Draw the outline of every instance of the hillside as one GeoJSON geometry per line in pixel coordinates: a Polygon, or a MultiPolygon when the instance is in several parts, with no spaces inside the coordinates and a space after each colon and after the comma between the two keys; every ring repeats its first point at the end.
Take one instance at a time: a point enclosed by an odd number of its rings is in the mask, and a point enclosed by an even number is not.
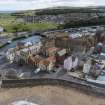
{"type": "Polygon", "coordinates": [[[20,11],[14,11],[5,12],[0,14],[0,26],[3,26],[6,32],[27,31],[26,30],[30,31],[33,30],[41,30],[56,29],[60,27],[65,28],[73,27],[78,26],[78,27],[81,26],[96,25],[105,24],[105,7],[85,7],[87,8],[79,7],[54,7],[52,8],[40,9],[36,10],[20,11]]]}

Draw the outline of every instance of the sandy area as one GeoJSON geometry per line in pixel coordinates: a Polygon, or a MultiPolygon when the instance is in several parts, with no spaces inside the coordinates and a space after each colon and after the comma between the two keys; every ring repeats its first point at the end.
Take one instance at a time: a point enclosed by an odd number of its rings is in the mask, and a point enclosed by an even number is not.
{"type": "Polygon", "coordinates": [[[65,88],[57,86],[37,86],[35,87],[18,88],[5,89],[1,89],[0,92],[0,105],[9,105],[9,103],[20,100],[27,100],[38,104],[47,105],[105,105],[105,99],[103,98],[98,97],[85,94],[82,91],[82,93],[76,89],[69,88],[65,88]]]}

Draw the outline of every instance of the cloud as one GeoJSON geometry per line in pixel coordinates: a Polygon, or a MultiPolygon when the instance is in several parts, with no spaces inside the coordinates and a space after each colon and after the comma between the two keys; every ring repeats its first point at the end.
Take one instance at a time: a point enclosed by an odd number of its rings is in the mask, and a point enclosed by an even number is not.
{"type": "Polygon", "coordinates": [[[8,10],[6,11],[11,10],[24,10],[33,9],[37,9],[49,7],[58,6],[75,6],[73,7],[79,6],[77,7],[82,6],[94,6],[101,5],[105,5],[105,1],[103,0],[98,1],[100,0],[0,0],[0,10],[3,11],[8,10]]]}

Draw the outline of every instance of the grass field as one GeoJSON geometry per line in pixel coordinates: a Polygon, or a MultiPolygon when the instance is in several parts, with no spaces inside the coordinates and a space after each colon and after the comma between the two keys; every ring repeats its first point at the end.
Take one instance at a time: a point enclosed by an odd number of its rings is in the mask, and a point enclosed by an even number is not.
{"type": "Polygon", "coordinates": [[[31,24],[26,24],[27,27],[33,30],[41,30],[52,29],[56,29],[57,28],[57,24],[49,22],[50,23],[46,23],[45,22],[41,23],[37,23],[31,24]]]}
{"type": "Polygon", "coordinates": [[[7,26],[9,26],[16,23],[15,20],[15,18],[0,18],[0,25],[4,27],[7,26]]]}
{"type": "Polygon", "coordinates": [[[48,22],[38,23],[22,23],[18,22],[16,18],[12,16],[6,15],[8,16],[1,16],[0,14],[0,26],[4,27],[5,31],[8,32],[15,32],[17,28],[18,31],[22,31],[26,30],[24,31],[29,30],[41,30],[56,29],[57,28],[57,24],[55,23],[50,23],[52,22],[46,23],[48,22]]]}

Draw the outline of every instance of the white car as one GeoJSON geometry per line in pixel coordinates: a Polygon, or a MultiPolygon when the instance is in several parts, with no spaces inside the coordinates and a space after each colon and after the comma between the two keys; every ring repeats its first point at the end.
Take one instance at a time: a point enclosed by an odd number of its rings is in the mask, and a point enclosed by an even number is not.
{"type": "Polygon", "coordinates": [[[12,41],[7,41],[8,44],[12,43],[12,41]]]}
{"type": "Polygon", "coordinates": [[[41,70],[42,69],[38,68],[33,72],[36,74],[41,71],[41,70]]]}

